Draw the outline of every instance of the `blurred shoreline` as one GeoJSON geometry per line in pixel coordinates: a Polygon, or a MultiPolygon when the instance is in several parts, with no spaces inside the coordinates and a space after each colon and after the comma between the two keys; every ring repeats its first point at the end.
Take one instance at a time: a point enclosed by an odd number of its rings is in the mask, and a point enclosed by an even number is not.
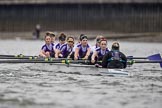
{"type": "MultiPolygon", "coordinates": [[[[53,32],[56,34],[56,40],[58,36],[58,35],[63,32],[68,36],[72,36],[76,38],[74,39],[78,39],[78,38],[80,34],[84,34],[88,36],[90,40],[91,39],[96,39],[94,38],[98,35],[102,35],[104,36],[109,40],[115,40],[130,41],[147,42],[162,42],[162,34],[161,32],[145,33],[116,33],[105,31],[57,31],[53,32]]],[[[45,31],[42,31],[40,35],[40,37],[41,38],[37,39],[33,36],[32,32],[0,32],[0,39],[4,40],[11,39],[15,39],[32,40],[43,40],[44,34],[45,36],[45,31]]]]}

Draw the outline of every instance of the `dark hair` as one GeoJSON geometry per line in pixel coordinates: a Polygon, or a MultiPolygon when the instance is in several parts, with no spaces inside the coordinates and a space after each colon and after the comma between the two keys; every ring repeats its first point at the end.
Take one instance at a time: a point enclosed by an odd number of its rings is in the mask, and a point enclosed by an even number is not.
{"type": "Polygon", "coordinates": [[[84,34],[80,34],[79,39],[80,41],[81,39],[81,37],[85,35],[84,34]]]}
{"type": "Polygon", "coordinates": [[[85,35],[83,35],[80,37],[80,41],[82,41],[83,39],[87,39],[89,38],[85,35]]]}
{"type": "Polygon", "coordinates": [[[100,38],[98,38],[97,37],[96,42],[100,42],[100,38]]]}
{"type": "Polygon", "coordinates": [[[112,45],[112,49],[115,50],[119,50],[119,46],[120,47],[118,42],[114,42],[112,45]]]}
{"type": "Polygon", "coordinates": [[[64,41],[66,40],[66,35],[63,33],[61,33],[59,37],[59,40],[64,41]]]}

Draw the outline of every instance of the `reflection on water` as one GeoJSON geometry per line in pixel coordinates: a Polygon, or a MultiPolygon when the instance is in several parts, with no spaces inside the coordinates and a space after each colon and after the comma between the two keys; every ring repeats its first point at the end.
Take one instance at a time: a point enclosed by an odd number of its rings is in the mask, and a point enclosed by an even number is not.
{"type": "MultiPolygon", "coordinates": [[[[154,107],[157,108],[161,108],[162,104],[162,70],[158,64],[135,64],[127,69],[131,72],[131,76],[127,77],[115,77],[96,75],[87,75],[80,73],[74,74],[63,72],[56,71],[49,67],[48,69],[48,64],[0,64],[0,108],[23,108],[21,107],[29,108],[48,108],[46,107],[54,108],[52,107],[59,108],[91,108],[89,107],[98,108],[100,107],[105,108],[111,107],[118,108],[122,107],[129,108],[150,108],[154,107]]],[[[0,50],[3,54],[18,54],[20,53],[28,55],[37,55],[39,51],[40,47],[43,43],[42,41],[14,41],[1,41],[0,44],[2,46],[0,50]],[[5,45],[11,43],[13,44],[10,47],[5,45]]],[[[122,51],[126,52],[127,55],[142,56],[150,55],[158,52],[162,54],[162,49],[158,49],[162,46],[161,44],[135,43],[121,42],[122,51]]],[[[111,44],[111,42],[108,43],[111,44]]]]}

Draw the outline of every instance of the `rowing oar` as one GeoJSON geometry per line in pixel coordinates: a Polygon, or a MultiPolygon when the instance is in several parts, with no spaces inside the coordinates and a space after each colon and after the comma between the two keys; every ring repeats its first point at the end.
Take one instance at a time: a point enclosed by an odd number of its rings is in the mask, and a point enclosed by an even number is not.
{"type": "MultiPolygon", "coordinates": [[[[157,54],[151,55],[145,58],[146,59],[151,60],[149,61],[133,61],[136,63],[160,63],[160,67],[162,67],[162,62],[159,61],[162,61],[162,59],[159,53],[157,54]]],[[[130,60],[135,59],[140,59],[138,58],[133,58],[130,60]]],[[[142,58],[141,57],[141,59],[142,59],[142,58]]]]}
{"type": "MultiPolygon", "coordinates": [[[[39,59],[33,60],[29,60],[22,59],[18,60],[0,60],[0,64],[6,63],[10,64],[11,63],[54,63],[69,64],[85,64],[90,65],[88,64],[92,61],[88,60],[66,60],[68,59],[64,60],[58,60],[60,59],[56,60],[47,60],[49,59],[45,60],[41,60],[39,59]]],[[[137,60],[130,60],[127,62],[130,66],[131,65],[135,63],[160,63],[160,67],[162,68],[162,64],[161,66],[162,62],[162,60],[147,61],[137,60]]]]}
{"type": "Polygon", "coordinates": [[[139,60],[130,60],[126,62],[128,63],[126,64],[131,65],[135,63],[159,63],[161,68],[162,68],[162,60],[157,60],[147,61],[143,60],[145,61],[139,60]]]}
{"type": "Polygon", "coordinates": [[[28,56],[21,54],[17,54],[19,55],[0,55],[0,57],[30,57],[32,56],[28,56]]]}
{"type": "Polygon", "coordinates": [[[22,57],[24,56],[20,57],[16,57],[18,56],[13,57],[5,56],[0,56],[0,59],[41,59],[41,57],[37,56],[26,56],[22,57]]]}
{"type": "MultiPolygon", "coordinates": [[[[58,58],[48,57],[50,58],[46,57],[47,58],[36,56],[32,56],[26,57],[28,56],[24,57],[1,57],[0,55],[0,59],[21,59],[34,60],[38,60],[36,59],[41,60],[63,60],[67,59],[67,58],[58,58]]],[[[71,59],[72,58],[68,58],[70,61],[71,59]]]]}
{"type": "Polygon", "coordinates": [[[142,59],[155,60],[161,60],[161,56],[158,52],[158,54],[151,55],[147,57],[139,57],[127,56],[127,59],[142,59]]]}
{"type": "Polygon", "coordinates": [[[19,60],[0,60],[0,62],[1,64],[6,63],[61,63],[65,64],[74,63],[87,63],[91,62],[88,60],[68,60],[70,59],[62,60],[58,59],[52,60],[47,59],[41,60],[42,59],[31,60],[27,60],[21,59],[19,60]]]}

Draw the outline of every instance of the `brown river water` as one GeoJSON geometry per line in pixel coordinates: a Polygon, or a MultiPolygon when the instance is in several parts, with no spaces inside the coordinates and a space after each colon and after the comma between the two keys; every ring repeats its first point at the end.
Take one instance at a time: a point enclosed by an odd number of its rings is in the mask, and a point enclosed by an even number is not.
{"type": "MultiPolygon", "coordinates": [[[[128,76],[120,77],[118,76],[114,77],[110,76],[92,75],[87,75],[80,73],[66,73],[66,69],[62,72],[54,70],[49,64],[6,64],[0,63],[0,108],[162,108],[162,70],[159,64],[151,64],[153,63],[145,64],[134,64],[128,68],[128,69],[132,76],[128,76]]],[[[6,54],[15,55],[19,54],[30,55],[38,55],[40,49],[44,42],[39,40],[35,41],[19,40],[0,40],[0,53],[5,55],[6,54]]],[[[131,56],[146,57],[158,53],[162,54],[162,43],[144,43],[120,41],[121,47],[121,51],[124,52],[127,56],[131,56]]],[[[110,41],[108,45],[110,47],[112,42],[110,41]]],[[[95,42],[90,41],[91,44],[95,42]]]]}

